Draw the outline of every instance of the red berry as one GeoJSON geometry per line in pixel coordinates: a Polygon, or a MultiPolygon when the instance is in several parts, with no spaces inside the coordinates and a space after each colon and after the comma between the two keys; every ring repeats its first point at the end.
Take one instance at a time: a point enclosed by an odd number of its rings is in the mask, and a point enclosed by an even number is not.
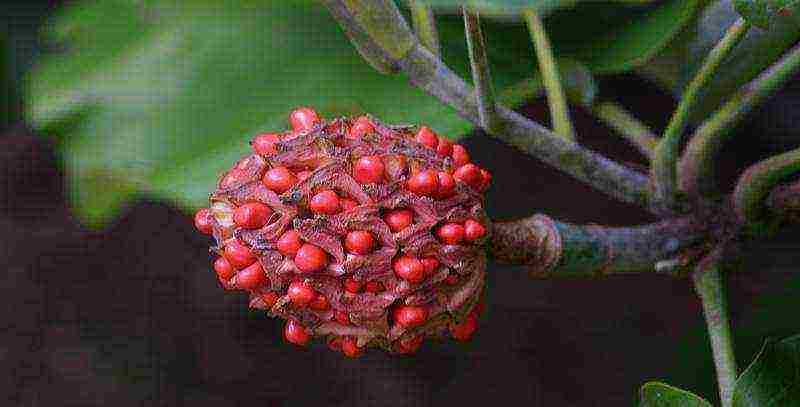
{"type": "Polygon", "coordinates": [[[479,239],[486,234],[486,230],[484,226],[475,220],[470,219],[465,222],[464,227],[465,239],[471,242],[479,239]]]}
{"type": "Polygon", "coordinates": [[[434,273],[438,268],[440,264],[438,260],[436,258],[432,257],[426,257],[421,260],[425,268],[425,271],[426,275],[430,275],[434,273]]]}
{"type": "Polygon", "coordinates": [[[477,328],[477,316],[472,312],[467,315],[464,321],[459,324],[452,324],[450,327],[450,332],[454,339],[464,342],[470,340],[477,328]]]}
{"type": "Polygon", "coordinates": [[[414,353],[420,348],[422,344],[424,339],[424,335],[417,335],[412,337],[400,339],[398,343],[400,352],[404,354],[409,354],[414,353]]]}
{"type": "Polygon", "coordinates": [[[340,204],[342,211],[347,211],[351,210],[359,205],[357,201],[350,199],[345,199],[340,199],[340,204]]]}
{"type": "Polygon", "coordinates": [[[329,309],[330,305],[328,299],[324,295],[318,294],[314,298],[309,305],[311,309],[319,311],[324,311],[329,309]]]}
{"type": "Polygon", "coordinates": [[[236,275],[236,286],[241,289],[252,290],[257,288],[264,284],[267,280],[267,277],[260,263],[256,262],[241,270],[236,275]]]}
{"type": "Polygon", "coordinates": [[[350,325],[351,321],[347,312],[340,310],[336,310],[334,313],[334,317],[336,321],[343,325],[350,325]]]}
{"type": "Polygon", "coordinates": [[[462,146],[458,144],[454,144],[452,148],[452,155],[454,167],[458,168],[470,162],[470,157],[466,149],[462,146]]]}
{"type": "Polygon", "coordinates": [[[351,277],[348,277],[344,282],[344,287],[347,292],[354,293],[358,293],[362,290],[363,286],[364,285],[360,282],[355,280],[351,277]]]}
{"type": "Polygon", "coordinates": [[[194,217],[195,226],[201,233],[209,235],[213,233],[213,221],[212,216],[209,210],[204,208],[197,211],[194,217]]]}
{"type": "Polygon", "coordinates": [[[236,272],[230,262],[223,257],[218,257],[214,262],[213,267],[219,278],[229,280],[236,272]]]}
{"type": "Polygon", "coordinates": [[[320,271],[326,267],[328,263],[328,257],[326,252],[319,247],[305,242],[298,250],[294,258],[294,262],[299,271],[303,273],[315,272],[320,271]]]}
{"type": "Polygon", "coordinates": [[[307,344],[310,340],[310,335],[304,327],[294,320],[289,320],[285,326],[284,335],[288,342],[298,345],[302,346],[307,344]]]}
{"type": "Polygon", "coordinates": [[[439,227],[436,233],[440,240],[447,244],[454,245],[461,243],[463,241],[465,234],[465,230],[463,226],[459,224],[453,223],[448,223],[439,227]]]}
{"type": "Polygon", "coordinates": [[[302,308],[310,304],[317,294],[314,289],[304,282],[302,281],[294,281],[288,286],[287,294],[292,303],[296,306],[302,308]]]}
{"type": "Polygon", "coordinates": [[[445,283],[452,286],[457,284],[459,279],[457,275],[452,273],[448,275],[445,280],[445,283]]]}
{"type": "Polygon", "coordinates": [[[453,177],[458,180],[476,189],[479,189],[483,181],[483,178],[480,171],[479,167],[473,164],[469,163],[462,166],[455,170],[453,177]]]}
{"type": "Polygon", "coordinates": [[[393,233],[397,233],[401,231],[412,224],[413,220],[413,212],[407,209],[395,209],[385,214],[383,218],[393,233]]]}
{"type": "Polygon", "coordinates": [[[437,193],[439,184],[439,179],[436,171],[430,170],[424,170],[426,171],[421,171],[411,177],[407,182],[407,188],[412,192],[416,194],[432,197],[437,193]]]}
{"type": "Polygon", "coordinates": [[[273,212],[271,208],[267,205],[262,203],[252,202],[254,203],[247,203],[240,206],[234,211],[234,222],[239,226],[248,229],[257,229],[263,227],[268,221],[273,212]]]}
{"type": "Polygon", "coordinates": [[[362,116],[357,119],[352,126],[347,134],[346,138],[353,139],[361,139],[364,135],[372,133],[374,131],[374,127],[366,116],[362,116]]]}
{"type": "Polygon", "coordinates": [[[266,309],[268,309],[272,308],[277,301],[279,297],[277,293],[271,291],[261,294],[261,298],[264,303],[266,309]]]}
{"type": "Polygon", "coordinates": [[[455,191],[456,186],[455,179],[448,173],[443,171],[437,172],[439,185],[438,196],[440,198],[447,198],[453,195],[455,191]]]}
{"type": "Polygon", "coordinates": [[[422,307],[417,306],[401,305],[394,310],[393,317],[395,322],[402,327],[407,328],[411,328],[419,326],[426,322],[428,315],[427,309],[422,307]]]}
{"type": "Polygon", "coordinates": [[[361,255],[369,254],[372,250],[375,242],[373,235],[366,231],[358,231],[352,231],[347,234],[345,240],[345,247],[348,252],[361,255]]]}
{"type": "Polygon", "coordinates": [[[341,339],[337,337],[332,337],[327,341],[328,347],[332,350],[337,352],[341,350],[341,339]]]}
{"type": "Polygon", "coordinates": [[[437,146],[436,150],[438,155],[445,157],[451,156],[453,149],[453,142],[443,137],[441,137],[437,146]]]}
{"type": "Polygon", "coordinates": [[[425,266],[419,259],[407,255],[403,255],[395,260],[393,266],[393,270],[398,277],[403,279],[412,283],[418,283],[425,279],[425,266]]]}
{"type": "Polygon", "coordinates": [[[343,353],[348,357],[354,358],[360,356],[363,352],[362,348],[358,347],[356,339],[351,337],[344,337],[341,342],[341,348],[343,353]]]}
{"type": "Polygon", "coordinates": [[[221,179],[219,183],[219,187],[223,189],[229,188],[233,186],[239,182],[244,176],[243,171],[235,169],[230,171],[221,179]]]}
{"type": "Polygon", "coordinates": [[[490,185],[492,180],[492,176],[487,170],[483,169],[480,170],[482,178],[481,187],[481,191],[488,189],[490,185]]]}
{"type": "Polygon", "coordinates": [[[306,107],[302,107],[293,111],[290,115],[290,122],[292,129],[298,132],[306,131],[312,129],[320,120],[318,114],[312,109],[306,107]]]}
{"type": "Polygon", "coordinates": [[[278,240],[276,244],[277,248],[279,252],[286,256],[294,256],[303,244],[303,242],[301,241],[299,232],[293,229],[290,229],[283,233],[278,240]]]}
{"type": "Polygon", "coordinates": [[[311,171],[301,171],[297,173],[296,176],[299,182],[305,181],[305,180],[312,175],[311,171]]]}
{"type": "Polygon", "coordinates": [[[383,162],[379,156],[366,156],[358,159],[355,164],[353,170],[353,178],[358,182],[362,184],[370,184],[382,182],[384,175],[384,166],[383,162]]]}
{"type": "Polygon", "coordinates": [[[280,135],[275,133],[265,133],[257,135],[251,142],[251,145],[256,153],[264,156],[268,156],[276,154],[277,150],[275,144],[280,141],[280,135]]]}
{"type": "Polygon", "coordinates": [[[338,213],[341,209],[340,201],[338,196],[333,190],[324,190],[314,195],[309,201],[309,207],[313,212],[331,215],[338,213]]]}
{"type": "Polygon", "coordinates": [[[435,133],[429,128],[423,125],[418,131],[415,136],[415,140],[420,143],[431,149],[436,149],[439,142],[439,139],[435,133]]]}
{"type": "Polygon", "coordinates": [[[364,290],[367,292],[375,294],[379,293],[384,291],[385,289],[382,283],[377,281],[370,281],[365,284],[365,286],[364,290]]]}
{"type": "Polygon", "coordinates": [[[252,264],[256,261],[256,257],[249,248],[238,240],[233,240],[226,243],[223,253],[225,257],[234,267],[243,268],[252,264]]]}
{"type": "Polygon", "coordinates": [[[274,167],[265,173],[262,178],[262,182],[266,187],[279,194],[281,194],[292,188],[297,182],[297,178],[291,171],[284,167],[278,166],[280,167],[274,167]]]}

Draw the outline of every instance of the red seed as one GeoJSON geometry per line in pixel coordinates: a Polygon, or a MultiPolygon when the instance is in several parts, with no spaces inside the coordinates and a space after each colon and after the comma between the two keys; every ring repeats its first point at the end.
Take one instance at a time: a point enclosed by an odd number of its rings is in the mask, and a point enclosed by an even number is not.
{"type": "Polygon", "coordinates": [[[296,176],[299,182],[305,181],[305,180],[312,175],[311,171],[301,171],[297,173],[296,176]]]}
{"type": "Polygon", "coordinates": [[[330,305],[328,299],[324,295],[318,294],[314,298],[309,305],[310,308],[319,311],[324,311],[329,309],[330,305]]]}
{"type": "Polygon", "coordinates": [[[480,169],[482,179],[481,186],[480,190],[483,191],[489,188],[490,184],[491,186],[492,177],[491,173],[484,169],[480,169]]]}
{"type": "Polygon", "coordinates": [[[209,235],[213,233],[213,221],[212,216],[209,210],[204,208],[197,211],[194,217],[194,222],[195,226],[201,233],[209,235]]]}
{"type": "Polygon", "coordinates": [[[436,151],[437,149],[437,154],[444,157],[448,157],[452,155],[453,147],[454,143],[451,141],[443,137],[441,137],[437,146],[436,151]]]}
{"type": "Polygon", "coordinates": [[[294,305],[301,308],[308,306],[317,295],[315,290],[303,281],[294,281],[288,286],[287,295],[294,305]]]}
{"type": "Polygon", "coordinates": [[[421,346],[425,337],[421,335],[417,335],[412,337],[400,339],[398,345],[400,352],[404,354],[411,354],[416,352],[421,346]]]}
{"type": "Polygon", "coordinates": [[[426,257],[421,260],[425,268],[425,271],[426,275],[430,275],[434,273],[438,268],[440,264],[438,260],[436,258],[432,257],[426,257]]]}
{"type": "Polygon", "coordinates": [[[293,130],[297,132],[303,132],[312,129],[320,120],[318,114],[312,109],[306,107],[302,107],[293,111],[290,115],[290,123],[293,130]]]}
{"type": "Polygon", "coordinates": [[[284,167],[278,166],[280,167],[274,167],[265,173],[262,178],[262,182],[266,187],[279,194],[281,194],[292,188],[297,182],[297,178],[291,171],[284,167]]]}
{"type": "Polygon", "coordinates": [[[351,325],[352,323],[347,312],[340,310],[336,310],[334,314],[334,317],[336,321],[343,325],[351,325]]]}
{"type": "Polygon", "coordinates": [[[464,227],[465,239],[471,242],[477,240],[481,238],[486,235],[486,230],[484,226],[478,222],[472,219],[470,219],[465,222],[464,227]]]}
{"type": "Polygon", "coordinates": [[[359,139],[368,134],[374,132],[374,127],[366,116],[362,116],[357,119],[352,126],[347,134],[346,138],[353,139],[359,139]]]}
{"type": "Polygon", "coordinates": [[[452,286],[452,285],[456,285],[458,283],[459,279],[457,275],[451,272],[444,281],[445,281],[445,283],[452,286]]]}
{"type": "Polygon", "coordinates": [[[221,179],[219,183],[219,187],[223,189],[229,188],[240,182],[240,180],[244,177],[244,173],[240,170],[235,169],[230,171],[221,179]]]}
{"type": "Polygon", "coordinates": [[[448,223],[439,227],[436,233],[440,240],[447,244],[454,245],[461,243],[463,241],[465,234],[465,230],[463,226],[459,224],[453,223],[448,223]]]}
{"type": "Polygon", "coordinates": [[[357,346],[357,342],[355,338],[349,337],[344,337],[341,342],[341,348],[343,353],[348,357],[354,358],[359,356],[363,353],[363,349],[357,346]]]}
{"type": "Polygon", "coordinates": [[[373,235],[366,231],[351,231],[346,235],[345,242],[345,247],[348,252],[361,255],[369,254],[372,250],[375,242],[373,235]]]}
{"type": "Polygon", "coordinates": [[[363,285],[361,282],[355,280],[351,277],[348,277],[344,282],[344,287],[347,292],[354,293],[358,293],[362,291],[363,285]]]}
{"type": "Polygon", "coordinates": [[[438,198],[447,198],[453,195],[455,192],[456,185],[455,180],[449,173],[443,171],[437,172],[439,185],[438,194],[438,198]]]}
{"type": "Polygon", "coordinates": [[[332,350],[337,352],[341,350],[341,339],[337,337],[331,337],[327,342],[328,347],[332,350]]]}
{"type": "Polygon", "coordinates": [[[370,282],[366,282],[364,290],[367,292],[375,294],[379,293],[384,291],[385,289],[382,283],[377,281],[368,281],[370,282]]]}
{"type": "Polygon", "coordinates": [[[395,323],[405,328],[411,328],[419,326],[426,322],[428,315],[427,309],[422,307],[416,306],[402,305],[394,309],[393,316],[395,323]]]}
{"type": "Polygon", "coordinates": [[[407,188],[412,192],[419,195],[433,197],[437,193],[439,185],[439,179],[436,171],[430,170],[424,170],[426,171],[421,171],[411,177],[407,182],[407,188]]]}
{"type": "Polygon", "coordinates": [[[386,213],[383,218],[393,233],[397,233],[401,231],[412,224],[413,220],[413,212],[407,209],[396,209],[386,213]]]}
{"type": "Polygon", "coordinates": [[[278,240],[276,244],[277,248],[279,252],[286,256],[295,256],[297,252],[303,244],[299,232],[293,229],[290,229],[283,233],[278,240]]]}
{"type": "Polygon", "coordinates": [[[213,262],[213,267],[219,278],[229,280],[236,272],[232,265],[223,257],[219,257],[213,262]]]}
{"type": "Polygon", "coordinates": [[[353,170],[353,178],[358,182],[362,184],[373,184],[383,181],[384,173],[384,166],[383,162],[379,156],[366,156],[358,159],[355,164],[353,170]]]}
{"type": "Polygon", "coordinates": [[[234,212],[234,222],[240,227],[248,229],[257,229],[262,227],[266,224],[273,213],[272,209],[266,204],[255,202],[240,205],[234,212]]]}
{"type": "Polygon", "coordinates": [[[359,205],[357,201],[350,199],[345,199],[340,199],[340,204],[342,211],[347,211],[351,210],[359,205]]]}
{"type": "Polygon", "coordinates": [[[455,170],[453,177],[458,180],[470,186],[475,189],[479,189],[483,181],[482,175],[481,175],[479,167],[473,164],[469,163],[462,166],[455,170]]]}
{"type": "Polygon", "coordinates": [[[313,212],[331,215],[335,214],[341,211],[340,201],[338,196],[333,190],[324,190],[314,195],[309,201],[309,207],[313,212]]]}
{"type": "Polygon", "coordinates": [[[304,327],[294,320],[289,320],[285,327],[284,334],[287,341],[294,344],[302,346],[307,344],[310,340],[310,335],[304,327]]]}
{"type": "Polygon", "coordinates": [[[452,155],[454,167],[458,168],[470,162],[470,157],[467,151],[464,147],[459,144],[454,144],[452,147],[452,155]]]}
{"type": "Polygon", "coordinates": [[[459,324],[451,324],[449,328],[452,336],[456,340],[464,342],[470,340],[477,328],[477,317],[474,312],[470,312],[467,316],[464,321],[459,324]]]}
{"type": "Polygon", "coordinates": [[[394,272],[398,277],[403,279],[412,283],[418,283],[424,280],[425,276],[425,267],[419,259],[406,255],[397,258],[394,262],[393,267],[394,272]]]}
{"type": "Polygon", "coordinates": [[[223,252],[226,259],[236,268],[243,268],[253,264],[256,260],[256,258],[249,247],[245,245],[238,240],[232,240],[227,243],[226,244],[223,252]]]}
{"type": "Polygon", "coordinates": [[[269,156],[273,155],[277,153],[277,147],[274,145],[280,141],[280,135],[275,133],[264,133],[258,135],[251,141],[251,145],[256,153],[265,156],[269,156]]]}
{"type": "Polygon", "coordinates": [[[260,263],[256,262],[238,272],[235,277],[236,287],[241,289],[252,290],[261,286],[267,281],[267,277],[260,263]]]}
{"type": "Polygon", "coordinates": [[[308,243],[304,243],[297,252],[294,258],[294,262],[299,271],[303,273],[307,273],[321,271],[328,263],[328,257],[326,252],[319,247],[308,243]]]}
{"type": "Polygon", "coordinates": [[[439,139],[435,133],[429,128],[423,125],[418,131],[415,136],[415,140],[420,143],[431,149],[436,149],[439,142],[439,139]]]}
{"type": "Polygon", "coordinates": [[[264,303],[266,309],[271,309],[277,301],[279,297],[277,293],[271,291],[261,294],[261,298],[264,303]]]}

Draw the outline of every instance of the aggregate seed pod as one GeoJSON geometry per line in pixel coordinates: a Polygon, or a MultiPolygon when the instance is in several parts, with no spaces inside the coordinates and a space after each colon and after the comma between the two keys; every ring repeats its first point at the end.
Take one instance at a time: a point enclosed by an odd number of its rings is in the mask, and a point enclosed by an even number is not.
{"type": "Polygon", "coordinates": [[[286,320],[286,341],[301,346],[316,338],[350,357],[360,356],[367,347],[379,347],[397,354],[415,353],[426,337],[451,337],[460,341],[470,338],[477,325],[477,307],[484,283],[486,258],[483,248],[490,226],[483,207],[483,194],[491,181],[491,174],[470,162],[468,151],[424,127],[384,125],[371,116],[323,121],[315,111],[304,107],[291,112],[291,131],[257,135],[252,142],[253,154],[244,157],[222,176],[210,198],[210,206],[195,213],[196,228],[217,240],[211,251],[218,255],[214,262],[215,275],[225,289],[249,291],[251,297],[250,306],[286,320]]]}

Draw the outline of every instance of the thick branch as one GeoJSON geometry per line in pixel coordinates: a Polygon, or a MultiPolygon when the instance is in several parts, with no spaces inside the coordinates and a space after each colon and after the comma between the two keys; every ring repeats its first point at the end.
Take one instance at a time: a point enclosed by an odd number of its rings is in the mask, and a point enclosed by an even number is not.
{"type": "Polygon", "coordinates": [[[481,127],[489,133],[498,133],[502,130],[497,117],[495,97],[493,87],[484,39],[481,29],[479,16],[477,12],[464,6],[463,11],[466,37],[473,81],[475,88],[475,100],[478,110],[481,127]]]}
{"type": "Polygon", "coordinates": [[[435,21],[435,17],[431,7],[420,0],[407,0],[411,12],[412,22],[418,38],[424,46],[437,56],[441,55],[441,50],[435,21]]]}

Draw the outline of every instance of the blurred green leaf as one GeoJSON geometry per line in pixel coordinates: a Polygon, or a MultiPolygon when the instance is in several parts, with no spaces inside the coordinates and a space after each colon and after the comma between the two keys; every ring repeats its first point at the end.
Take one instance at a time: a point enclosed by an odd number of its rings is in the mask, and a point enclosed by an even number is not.
{"type": "Polygon", "coordinates": [[[690,392],[659,382],[647,382],[640,388],[640,402],[639,407],[711,407],[712,405],[704,399],[690,392]]]}
{"type": "Polygon", "coordinates": [[[780,341],[767,341],[760,353],[752,363],[742,374],[737,381],[734,390],[733,403],[734,407],[750,407],[793,406],[800,405],[800,334],[780,341]]]}
{"type": "Polygon", "coordinates": [[[793,14],[800,5],[800,0],[735,0],[735,9],[740,15],[752,24],[764,28],[768,28],[771,22],[776,16],[793,14]]]}

